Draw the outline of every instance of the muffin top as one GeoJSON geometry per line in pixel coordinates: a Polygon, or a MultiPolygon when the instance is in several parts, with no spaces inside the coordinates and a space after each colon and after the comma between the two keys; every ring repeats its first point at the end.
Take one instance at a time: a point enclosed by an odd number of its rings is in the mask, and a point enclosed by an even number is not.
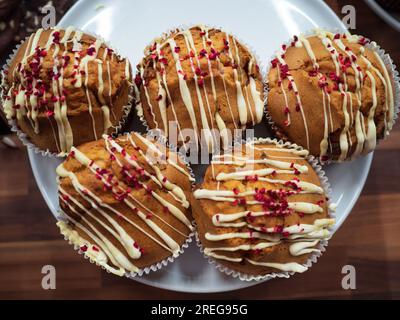
{"type": "Polygon", "coordinates": [[[40,29],[29,37],[19,48],[4,75],[2,84],[4,101],[3,108],[7,119],[16,120],[19,127],[40,148],[63,154],[68,153],[72,146],[98,139],[103,133],[107,133],[112,130],[112,126],[118,124],[123,114],[122,109],[128,104],[129,86],[132,76],[129,62],[117,55],[100,40],[76,30],[71,27],[65,30],[55,29],[44,30],[40,29]]]}
{"type": "Polygon", "coordinates": [[[218,29],[201,26],[195,26],[182,32],[178,30],[160,39],[156,39],[145,51],[145,57],[137,67],[137,74],[135,78],[138,114],[143,115],[150,128],[162,129],[165,135],[171,137],[174,133],[180,143],[187,142],[187,129],[194,129],[190,139],[197,144],[201,141],[210,150],[216,150],[221,143],[226,147],[229,141],[229,131],[258,123],[262,120],[264,108],[262,78],[255,58],[249,50],[234,37],[218,29]],[[177,123],[177,128],[173,127],[169,128],[170,122],[177,123]]]}
{"type": "Polygon", "coordinates": [[[249,143],[235,149],[233,153],[215,156],[205,175],[204,182],[194,193],[192,205],[193,214],[199,229],[199,236],[206,255],[216,259],[231,269],[247,274],[256,275],[263,275],[275,272],[303,272],[308,269],[304,265],[313,253],[320,252],[318,246],[321,240],[329,238],[330,232],[326,229],[335,222],[329,218],[327,199],[318,175],[305,158],[308,152],[298,147],[289,147],[268,139],[249,143]]]}
{"type": "Polygon", "coordinates": [[[114,274],[136,273],[169,257],[178,256],[192,229],[189,199],[193,180],[185,164],[182,163],[176,153],[171,152],[160,144],[137,133],[130,133],[115,140],[104,134],[103,139],[85,144],[77,149],[73,147],[66,161],[57,168],[59,179],[59,198],[61,210],[64,220],[58,223],[63,235],[83,252],[92,260],[114,274]]]}
{"type": "Polygon", "coordinates": [[[374,150],[377,140],[388,135],[394,123],[394,89],[393,76],[387,68],[378,53],[368,47],[368,42],[365,38],[348,34],[335,34],[317,30],[314,36],[295,36],[290,46],[283,45],[272,64],[268,77],[270,91],[268,95],[268,112],[274,124],[274,129],[279,137],[287,139],[308,149],[312,155],[319,156],[322,161],[332,160],[339,161],[351,159],[374,150]]]}

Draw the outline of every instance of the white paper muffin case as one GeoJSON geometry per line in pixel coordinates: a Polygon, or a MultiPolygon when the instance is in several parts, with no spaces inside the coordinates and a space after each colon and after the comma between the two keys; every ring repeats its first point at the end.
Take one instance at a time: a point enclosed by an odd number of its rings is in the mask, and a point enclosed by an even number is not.
{"type": "MultiPolygon", "coordinates": [[[[400,108],[400,79],[399,72],[396,66],[388,53],[386,53],[384,49],[379,46],[376,42],[364,37],[364,39],[368,42],[365,47],[374,51],[378,53],[389,73],[393,77],[393,81],[394,101],[394,111],[393,126],[398,118],[400,108]]],[[[273,132],[277,129],[276,125],[268,111],[268,94],[269,90],[268,85],[268,75],[271,69],[271,62],[276,56],[275,52],[270,58],[267,64],[266,75],[264,79],[265,114],[266,120],[273,132]]],[[[316,30],[322,30],[330,32],[335,34],[338,33],[343,34],[343,30],[336,29],[322,28],[317,29],[312,29],[300,34],[306,37],[315,35],[316,30]]],[[[331,159],[322,162],[321,159],[317,159],[322,165],[326,165],[332,163],[340,163],[340,161],[331,159]]],[[[385,134],[384,139],[377,139],[377,147],[381,140],[386,139],[390,134],[385,134]]],[[[292,44],[290,38],[288,41],[281,43],[289,46],[292,44]]],[[[349,157],[343,161],[351,161],[355,159],[355,158],[349,157]]],[[[362,154],[359,156],[363,156],[362,154]]]]}
{"type": "MultiPolygon", "coordinates": [[[[259,71],[263,80],[266,76],[266,68],[263,66],[262,61],[253,46],[249,45],[234,33],[220,26],[209,25],[203,25],[204,27],[218,29],[232,36],[250,52],[254,56],[256,63],[259,67],[259,71]]],[[[147,48],[151,46],[157,39],[165,40],[177,32],[180,32],[203,24],[188,23],[190,24],[182,24],[175,27],[172,27],[163,33],[162,33],[160,37],[155,38],[145,47],[147,48]]],[[[144,116],[143,111],[141,104],[140,93],[135,84],[134,85],[135,90],[134,95],[134,102],[137,115],[145,128],[147,132],[151,130],[161,130],[159,129],[151,129],[148,124],[144,116]]],[[[173,150],[177,150],[179,147],[169,143],[169,147],[173,149],[173,150]]],[[[263,101],[267,100],[266,99],[265,90],[263,93],[263,101]]],[[[137,69],[136,72],[137,75],[137,69]]]]}
{"type": "MultiPolygon", "coordinates": [[[[222,264],[216,259],[204,254],[204,249],[199,238],[198,232],[196,232],[196,243],[203,255],[208,261],[212,265],[219,271],[235,278],[237,278],[243,281],[265,281],[277,278],[288,278],[297,273],[293,272],[276,272],[264,275],[259,275],[257,276],[236,271],[222,264]]],[[[330,201],[331,189],[327,178],[321,166],[315,157],[310,155],[305,158],[310,164],[318,175],[322,186],[328,199],[327,203],[330,218],[336,218],[330,201]]],[[[280,146],[290,148],[297,150],[304,150],[301,146],[280,140],[268,138],[254,138],[253,140],[249,139],[246,143],[254,141],[258,144],[263,143],[278,143],[280,146]]],[[[320,252],[313,253],[304,265],[305,267],[310,268],[325,251],[328,244],[328,240],[321,240],[317,248],[320,252]]],[[[333,231],[333,227],[329,228],[332,236],[333,231]]]]}
{"type": "MultiPolygon", "coordinates": [[[[41,154],[42,156],[47,157],[61,158],[66,156],[67,154],[50,152],[50,150],[43,150],[36,146],[27,136],[23,131],[18,128],[17,120],[8,120],[8,124],[13,132],[15,132],[23,144],[23,145],[32,150],[37,154],[41,154]]],[[[0,105],[3,105],[4,101],[2,101],[3,93],[7,91],[6,77],[4,72],[8,70],[12,61],[17,53],[19,48],[24,42],[28,40],[30,36],[28,36],[18,44],[10,55],[5,64],[2,68],[0,76],[1,80],[0,91],[0,105]]],[[[127,120],[132,108],[134,88],[133,81],[130,85],[128,101],[127,105],[123,106],[123,115],[121,119],[117,125],[113,127],[114,131],[110,135],[116,135],[120,133],[127,120]]],[[[83,32],[83,33],[94,37],[97,39],[101,40],[103,44],[114,51],[116,55],[122,57],[115,48],[114,48],[100,36],[94,33],[88,31],[84,31],[78,28],[73,27],[75,30],[83,32]]],[[[132,79],[133,77],[133,68],[132,70],[132,79]]],[[[60,30],[64,30],[62,27],[60,30]]]]}
{"type": "MultiPolygon", "coordinates": [[[[192,221],[193,230],[187,237],[184,243],[183,243],[177,256],[170,256],[150,266],[143,268],[136,272],[127,272],[123,275],[127,278],[132,279],[136,277],[140,277],[159,270],[174,262],[179,256],[183,254],[193,240],[196,230],[194,221],[192,221]]],[[[87,252],[83,252],[79,246],[75,244],[66,236],[63,238],[71,245],[73,245],[74,249],[78,254],[83,255],[85,259],[89,260],[90,262],[99,266],[108,273],[110,273],[109,271],[87,255],[87,252]]],[[[191,168],[182,155],[178,153],[179,159],[185,164],[188,169],[193,181],[191,181],[193,190],[194,186],[194,181],[195,177],[191,168]]],[[[61,210],[59,210],[57,216],[57,220],[67,222],[67,220],[61,210]]],[[[161,136],[157,136],[159,143],[167,148],[168,148],[165,137],[161,136]]],[[[121,134],[116,138],[122,137],[130,133],[123,133],[125,134],[121,134]]],[[[57,177],[57,182],[59,186],[60,179],[57,177]]]]}

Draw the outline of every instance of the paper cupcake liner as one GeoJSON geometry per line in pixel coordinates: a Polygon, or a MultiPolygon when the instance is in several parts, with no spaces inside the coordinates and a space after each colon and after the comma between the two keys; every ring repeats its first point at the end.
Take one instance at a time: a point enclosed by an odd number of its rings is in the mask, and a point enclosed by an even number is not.
{"type": "MultiPolygon", "coordinates": [[[[8,124],[12,132],[15,132],[18,137],[21,141],[28,149],[33,150],[36,154],[40,154],[44,157],[62,158],[68,154],[60,153],[54,153],[47,149],[43,150],[36,146],[22,130],[18,126],[17,120],[10,119],[12,120],[7,119],[8,124]]],[[[6,82],[6,77],[5,73],[9,70],[10,65],[22,44],[29,39],[30,35],[29,35],[16,46],[13,51],[9,56],[2,68],[0,75],[1,80],[0,91],[0,104],[3,105],[4,104],[3,97],[7,92],[9,88],[6,82]]],[[[116,135],[120,133],[127,120],[132,108],[133,96],[134,88],[133,81],[130,85],[128,99],[128,104],[122,107],[123,111],[123,115],[122,117],[116,126],[113,126],[114,130],[111,134],[116,135]]],[[[102,41],[103,44],[114,51],[117,56],[122,57],[115,48],[105,41],[103,37],[89,31],[84,31],[78,28],[74,28],[74,29],[90,36],[92,36],[102,41]]],[[[62,30],[66,30],[63,27],[62,30]]]]}
{"type": "MultiPolygon", "coordinates": [[[[393,77],[393,81],[394,103],[394,116],[392,125],[395,125],[397,119],[400,111],[400,77],[397,68],[389,54],[374,41],[370,41],[370,39],[364,37],[368,42],[365,47],[374,51],[380,56],[389,74],[393,77]]],[[[265,118],[274,135],[280,130],[272,118],[268,111],[268,94],[269,90],[268,81],[268,75],[271,69],[271,62],[276,56],[275,52],[270,58],[267,65],[265,81],[264,82],[265,106],[265,118]]],[[[357,159],[350,156],[343,161],[334,160],[330,159],[326,161],[322,161],[319,157],[317,158],[321,165],[326,165],[332,163],[340,163],[357,159]]],[[[343,34],[343,29],[319,28],[322,30],[336,34],[337,33],[343,34]]],[[[315,28],[301,33],[305,37],[315,35],[315,28]]],[[[377,138],[377,143],[376,147],[378,146],[381,140],[384,140],[391,134],[386,132],[385,133],[383,138],[377,138]]],[[[291,42],[290,39],[283,43],[290,47],[291,42]]],[[[357,158],[363,156],[361,153],[357,158]]]]}
{"type": "MultiPolygon", "coordinates": [[[[241,38],[234,33],[222,27],[210,24],[206,24],[205,27],[210,28],[218,29],[225,33],[232,36],[243,46],[247,49],[254,58],[256,63],[259,67],[259,71],[263,80],[266,76],[266,67],[264,66],[260,57],[254,48],[241,38]]],[[[177,32],[180,32],[200,25],[201,24],[190,23],[188,24],[181,24],[175,27],[171,27],[166,31],[159,37],[154,38],[151,42],[149,42],[146,48],[150,47],[157,39],[165,40],[177,32]]],[[[153,130],[162,130],[158,128],[151,129],[148,124],[144,116],[142,107],[141,106],[140,92],[134,83],[135,99],[134,97],[136,113],[147,132],[153,130]]],[[[168,140],[169,146],[172,150],[177,150],[179,146],[172,145],[168,140]]],[[[266,98],[265,93],[263,90],[263,102],[266,98]]],[[[136,70],[136,75],[138,74],[136,70]]],[[[265,107],[264,110],[265,113],[265,107]]]]}
{"type": "MultiPolygon", "coordinates": [[[[379,55],[388,71],[389,75],[392,75],[393,79],[394,103],[394,115],[392,125],[394,126],[398,118],[400,110],[400,79],[399,72],[397,69],[397,67],[389,54],[374,41],[370,41],[366,46],[368,48],[374,51],[379,55]]],[[[381,140],[385,140],[391,134],[385,132],[385,135],[383,139],[377,139],[377,145],[381,140]]]]}
{"type": "MultiPolygon", "coordinates": [[[[136,277],[140,277],[159,270],[174,262],[178,257],[180,257],[189,246],[192,242],[196,232],[196,228],[193,218],[192,223],[193,229],[186,238],[185,242],[182,244],[178,253],[176,256],[170,256],[158,262],[147,267],[143,268],[136,272],[126,272],[123,276],[127,278],[132,279],[136,277]]],[[[68,241],[69,244],[73,246],[74,249],[78,254],[83,255],[85,259],[89,260],[90,263],[95,264],[100,267],[108,273],[112,273],[100,264],[95,260],[89,257],[86,252],[82,251],[80,246],[72,242],[68,236],[64,236],[64,240],[68,241]]],[[[192,179],[196,179],[191,168],[182,155],[178,153],[179,158],[187,167],[192,179]]],[[[66,219],[64,213],[59,209],[56,217],[57,221],[61,221],[68,222],[67,217],[66,219]]],[[[157,141],[167,148],[166,139],[164,136],[157,136],[157,141]]],[[[120,135],[116,138],[120,138],[131,133],[125,133],[120,135]]],[[[57,188],[58,188],[60,181],[59,177],[57,177],[57,188]]],[[[194,182],[191,180],[193,190],[194,186],[194,182]]]]}
{"type": "MultiPolygon", "coordinates": [[[[248,274],[234,270],[222,264],[216,259],[205,254],[204,252],[204,248],[201,243],[198,232],[195,235],[197,245],[199,248],[205,259],[219,271],[225,274],[246,282],[255,281],[265,281],[277,278],[288,278],[297,272],[276,272],[263,275],[254,275],[248,274]]],[[[332,192],[330,185],[321,165],[314,156],[310,155],[305,158],[314,169],[318,176],[327,198],[328,213],[330,218],[335,218],[335,214],[330,201],[330,197],[332,192]]],[[[302,147],[292,143],[270,138],[254,138],[243,142],[243,143],[256,142],[257,144],[264,143],[270,143],[277,144],[280,146],[298,150],[306,150],[302,147]]],[[[317,248],[321,252],[314,252],[303,266],[310,268],[326,250],[329,239],[322,239],[317,248]]],[[[331,237],[333,234],[333,227],[327,228],[331,233],[331,237]]]]}

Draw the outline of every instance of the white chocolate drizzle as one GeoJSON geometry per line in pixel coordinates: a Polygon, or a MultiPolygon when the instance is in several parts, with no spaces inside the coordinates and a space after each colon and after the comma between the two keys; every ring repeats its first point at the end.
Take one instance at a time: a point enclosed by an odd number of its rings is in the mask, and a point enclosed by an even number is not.
{"type": "MultiPolygon", "coordinates": [[[[377,141],[377,134],[375,118],[379,101],[377,97],[377,79],[381,83],[385,91],[384,100],[383,120],[385,125],[384,136],[387,136],[394,123],[394,92],[389,72],[380,55],[373,48],[370,52],[376,59],[377,65],[373,64],[365,54],[367,46],[364,42],[360,41],[361,37],[348,34],[335,34],[317,29],[314,35],[305,37],[301,35],[291,44],[298,48],[303,48],[310,59],[313,67],[313,71],[321,88],[322,98],[321,106],[323,110],[323,137],[320,143],[320,157],[323,162],[332,157],[331,135],[334,131],[331,104],[332,89],[325,85],[327,75],[322,74],[316,57],[309,39],[314,36],[320,39],[324,47],[329,54],[335,67],[335,79],[340,79],[335,90],[339,92],[342,98],[341,112],[343,116],[343,123],[339,139],[340,154],[336,157],[338,161],[343,161],[349,158],[355,158],[361,154],[365,154],[375,149],[377,141]],[[371,83],[371,95],[373,104],[365,116],[362,112],[362,89],[367,77],[371,83]],[[357,43],[361,44],[359,52],[353,52],[352,48],[344,43],[343,38],[350,43],[357,43]],[[348,77],[353,77],[355,84],[354,92],[349,89],[348,77]],[[359,62],[363,61],[367,68],[361,68],[359,62]],[[352,135],[355,134],[356,142],[354,145],[352,135]],[[352,69],[354,74],[347,72],[348,68],[352,69]],[[352,101],[356,99],[357,105],[352,101]],[[345,58],[348,62],[343,62],[345,58]]],[[[280,68],[287,66],[284,57],[288,48],[283,45],[283,50],[277,53],[277,61],[278,83],[283,93],[283,97],[287,108],[285,113],[287,117],[285,125],[290,127],[291,121],[287,92],[283,85],[280,68]]],[[[309,142],[307,124],[301,105],[300,94],[297,89],[289,70],[287,74],[287,78],[295,93],[299,109],[302,113],[307,138],[306,146],[309,150],[309,142]]]]}
{"type": "MultiPolygon", "coordinates": [[[[26,43],[26,47],[20,64],[15,67],[13,71],[14,79],[20,79],[20,84],[7,89],[7,95],[5,99],[4,110],[8,120],[29,121],[36,135],[40,135],[40,119],[45,117],[49,120],[57,151],[61,155],[66,155],[74,144],[74,136],[69,117],[68,92],[64,88],[67,81],[77,88],[82,87],[82,75],[85,74],[84,88],[88,106],[89,113],[92,119],[93,139],[97,139],[95,112],[91,99],[89,88],[89,63],[95,61],[98,65],[98,98],[101,103],[100,107],[103,115],[103,122],[101,126],[106,134],[112,125],[110,118],[110,107],[106,103],[104,95],[104,86],[103,73],[108,74],[109,88],[109,100],[111,104],[111,110],[116,122],[115,115],[112,107],[112,89],[110,63],[114,58],[115,54],[107,50],[101,40],[96,40],[87,50],[83,48],[82,32],[69,26],[65,31],[55,28],[45,35],[45,31],[40,29],[30,36],[26,43]],[[50,76],[50,91],[44,86],[39,72],[44,60],[48,61],[50,51],[53,65],[50,76]],[[102,59],[98,58],[99,51],[103,47],[104,53],[102,59]],[[53,103],[53,107],[49,108],[49,102],[53,103]],[[38,74],[33,74],[35,69],[38,74]],[[45,41],[45,45],[40,44],[45,41]],[[28,66],[31,70],[27,70],[28,66]]],[[[129,62],[125,60],[125,76],[127,81],[131,81],[130,67],[129,62]]]]}
{"type": "Polygon", "coordinates": [[[216,136],[213,130],[218,128],[224,150],[228,144],[230,126],[226,126],[226,122],[237,128],[237,122],[243,127],[250,122],[254,124],[261,122],[264,107],[261,90],[257,88],[256,74],[254,70],[258,71],[254,56],[250,57],[248,75],[241,64],[240,44],[231,36],[225,33],[224,41],[225,49],[217,53],[209,32],[213,29],[200,25],[189,29],[177,32],[168,38],[156,42],[146,51],[147,59],[145,67],[143,60],[138,66],[138,71],[137,75],[139,82],[135,82],[135,92],[138,103],[137,110],[142,117],[147,109],[150,119],[148,119],[150,125],[164,130],[165,136],[169,136],[168,120],[177,121],[179,138],[185,143],[178,119],[179,115],[174,104],[180,103],[184,105],[187,116],[195,133],[194,139],[198,142],[200,134],[204,134],[205,142],[209,151],[214,150],[217,144],[216,136]],[[233,98],[228,95],[225,71],[227,67],[231,68],[235,84],[237,112],[239,119],[236,121],[232,103],[233,98]],[[171,97],[169,76],[172,73],[176,73],[179,83],[179,96],[171,97]],[[145,70],[149,66],[154,69],[154,83],[158,88],[157,96],[152,83],[152,90],[148,89],[149,84],[145,70]],[[230,114],[232,122],[222,118],[222,113],[219,106],[221,97],[226,105],[226,113],[230,114]],[[201,42],[195,44],[194,32],[200,32],[201,42]],[[228,61],[225,65],[221,62],[219,54],[225,54],[228,61]],[[223,85],[222,97],[216,89],[217,82],[223,85]],[[173,112],[167,114],[167,103],[173,112]],[[172,61],[167,60],[167,56],[172,56],[172,61]],[[203,60],[207,60],[207,64],[203,64],[203,60]],[[190,65],[189,69],[183,67],[190,65]]]}
{"type": "MultiPolygon", "coordinates": [[[[60,228],[72,243],[80,246],[85,245],[85,255],[111,272],[121,275],[127,272],[136,272],[140,270],[130,261],[140,259],[143,253],[139,243],[133,239],[120,221],[120,218],[147,237],[154,243],[171,253],[173,257],[179,256],[180,246],[171,236],[170,231],[187,238],[187,234],[172,225],[160,215],[149,209],[144,201],[133,193],[113,174],[103,169],[96,163],[79,150],[73,147],[71,151],[71,156],[100,180],[104,185],[104,191],[108,191],[112,195],[126,194],[119,201],[126,206],[126,210],[121,211],[113,205],[108,204],[91,190],[80,182],[76,174],[68,170],[61,164],[57,169],[58,176],[62,178],[69,178],[73,188],[80,197],[90,204],[89,210],[81,201],[70,194],[60,185],[59,190],[60,200],[64,208],[68,208],[68,212],[73,213],[73,217],[64,211],[64,217],[70,222],[59,224],[60,228]],[[79,235],[76,229],[80,229],[91,239],[85,239],[79,235]],[[110,237],[115,239],[123,249],[119,249],[110,241],[110,237]],[[88,250],[89,246],[93,247],[92,242],[96,243],[98,250],[88,250]],[[138,216],[140,224],[131,218],[132,214],[138,216]],[[144,226],[149,227],[150,232],[145,230],[144,226]],[[79,221],[74,217],[80,216],[79,221]]],[[[123,170],[126,166],[124,162],[146,175],[153,181],[157,181],[161,191],[166,192],[171,195],[174,201],[160,195],[159,191],[153,191],[145,182],[140,182],[140,187],[145,189],[158,202],[165,208],[190,231],[194,228],[179,207],[188,209],[188,204],[182,189],[168,180],[161,172],[158,167],[149,160],[146,149],[141,149],[131,136],[123,141],[131,143],[133,148],[154,172],[150,173],[136,161],[136,157],[127,153],[118,143],[109,136],[103,135],[104,147],[118,166],[123,170]]],[[[157,145],[146,139],[151,147],[160,151],[157,145]]],[[[127,176],[132,177],[127,171],[127,176]]]]}
{"type": "Polygon", "coordinates": [[[286,272],[292,272],[301,273],[306,272],[308,268],[298,263],[287,263],[283,264],[277,263],[270,263],[258,262],[248,259],[246,259],[248,262],[254,265],[259,266],[267,267],[277,269],[286,272]]]}
{"type": "MultiPolygon", "coordinates": [[[[245,250],[256,254],[271,247],[287,245],[288,252],[292,257],[321,252],[317,245],[323,240],[329,239],[331,235],[329,229],[334,225],[335,219],[320,217],[328,208],[321,203],[325,203],[325,192],[321,186],[303,180],[309,173],[308,166],[304,165],[304,158],[309,154],[302,150],[288,147],[278,144],[266,143],[254,141],[243,146],[241,153],[218,155],[214,156],[212,162],[218,174],[212,176],[213,184],[207,181],[208,189],[202,188],[195,190],[194,198],[200,201],[204,200],[225,203],[229,206],[233,205],[245,205],[245,210],[222,212],[218,211],[211,214],[211,223],[215,228],[213,232],[209,231],[204,234],[207,244],[204,248],[204,254],[216,259],[237,263],[247,262],[254,265],[290,272],[303,272],[307,270],[306,266],[294,262],[280,263],[276,261],[264,261],[268,256],[261,261],[252,257],[246,257],[236,254],[245,250]],[[263,224],[270,219],[289,216],[297,213],[301,217],[305,215],[311,216],[318,215],[312,223],[300,223],[287,226],[283,221],[281,226],[267,225],[263,224]],[[266,159],[251,158],[249,152],[254,149],[269,159],[271,153],[280,154],[290,154],[298,156],[303,162],[267,161],[259,161],[266,159]],[[232,172],[224,172],[225,166],[234,164],[249,166],[256,164],[265,166],[250,170],[239,168],[232,172]],[[322,200],[317,202],[303,201],[301,197],[307,193],[322,200]],[[237,188],[227,187],[237,180],[248,180],[248,183],[237,188]],[[263,183],[271,184],[277,188],[262,188],[263,183]],[[296,196],[296,201],[290,201],[291,196],[296,196]],[[235,245],[230,245],[230,240],[235,240],[235,245]],[[292,174],[293,178],[287,179],[288,175],[292,174]],[[217,188],[209,187],[217,184],[217,188]],[[287,170],[289,167],[296,170],[287,170]],[[222,228],[228,229],[222,232],[222,228]]],[[[221,208],[218,204],[215,208],[221,208]]]]}

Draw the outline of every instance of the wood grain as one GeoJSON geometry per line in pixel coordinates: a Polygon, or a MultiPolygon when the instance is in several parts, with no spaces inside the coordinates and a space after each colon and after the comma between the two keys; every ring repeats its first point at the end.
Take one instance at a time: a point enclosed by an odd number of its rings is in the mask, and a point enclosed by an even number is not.
{"type": "MultiPolygon", "coordinates": [[[[290,299],[303,298],[381,298],[400,298],[400,182],[400,126],[396,125],[390,139],[380,144],[375,154],[370,174],[364,190],[352,213],[331,241],[327,251],[316,265],[307,272],[296,276],[289,280],[274,280],[248,289],[218,294],[186,294],[157,289],[131,281],[110,275],[84,260],[61,238],[55,225],[55,221],[37,189],[30,169],[25,151],[0,148],[0,299],[200,299],[273,299],[286,298],[290,299]],[[46,291],[41,288],[41,267],[48,264],[53,265],[57,268],[57,290],[46,291]],[[347,264],[355,265],[357,272],[357,289],[345,291],[341,287],[341,267],[347,264]]],[[[375,16],[363,2],[347,0],[343,1],[327,1],[338,11],[345,4],[354,4],[357,9],[358,32],[374,39],[388,50],[398,65],[400,61],[400,46],[397,40],[399,35],[375,16]]]]}

